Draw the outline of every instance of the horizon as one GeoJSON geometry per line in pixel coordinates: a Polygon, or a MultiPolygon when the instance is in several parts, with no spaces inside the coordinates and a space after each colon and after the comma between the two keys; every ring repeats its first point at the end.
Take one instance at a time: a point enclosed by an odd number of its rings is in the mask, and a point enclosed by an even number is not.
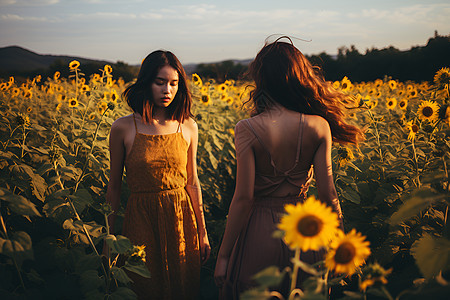
{"type": "Polygon", "coordinates": [[[184,65],[217,62],[228,60],[243,60],[252,59],[263,45],[266,38],[272,41],[279,35],[270,36],[275,32],[292,37],[295,45],[307,56],[324,52],[332,56],[337,54],[339,48],[353,45],[362,53],[371,48],[382,49],[392,46],[402,51],[425,44],[437,31],[439,35],[446,36],[450,34],[450,3],[446,0],[421,1],[417,0],[343,1],[337,3],[331,0],[314,3],[289,0],[275,3],[268,1],[245,1],[231,0],[225,3],[218,1],[190,1],[174,0],[169,3],[151,3],[141,0],[82,0],[78,1],[60,0],[0,0],[0,33],[2,37],[0,47],[17,46],[42,55],[67,56],[114,62],[121,61],[130,65],[137,65],[151,52],[158,49],[165,49],[174,52],[184,65]]]}

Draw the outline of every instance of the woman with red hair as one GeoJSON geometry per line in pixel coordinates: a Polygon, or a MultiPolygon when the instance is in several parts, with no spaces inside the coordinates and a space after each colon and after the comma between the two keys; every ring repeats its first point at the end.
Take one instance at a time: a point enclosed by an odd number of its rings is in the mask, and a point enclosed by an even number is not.
{"type": "MultiPolygon", "coordinates": [[[[356,144],[363,136],[361,130],[344,122],[343,103],[349,100],[348,96],[336,90],[320,75],[318,71],[292,43],[282,42],[279,37],[274,43],[265,44],[249,67],[249,74],[255,83],[255,89],[251,92],[249,101],[253,104],[253,113],[251,118],[238,122],[235,128],[235,140],[237,163],[236,188],[230,207],[226,228],[218,255],[215,272],[215,282],[221,289],[221,299],[239,299],[239,294],[255,285],[251,277],[268,266],[274,265],[282,269],[291,265],[292,251],[283,241],[272,237],[286,204],[294,204],[305,200],[307,191],[314,174],[318,191],[318,198],[332,208],[338,214],[342,224],[342,215],[333,180],[331,153],[332,142],[356,144]]],[[[323,253],[319,251],[307,251],[301,253],[301,260],[311,264],[323,259],[323,253]]],[[[276,290],[285,295],[290,291],[287,279],[276,290]]],[[[298,285],[308,274],[300,273],[298,285]]]]}

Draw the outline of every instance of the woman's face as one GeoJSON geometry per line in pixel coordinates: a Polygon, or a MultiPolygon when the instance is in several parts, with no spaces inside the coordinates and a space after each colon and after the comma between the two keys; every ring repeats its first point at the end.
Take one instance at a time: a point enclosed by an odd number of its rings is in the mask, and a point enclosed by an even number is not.
{"type": "Polygon", "coordinates": [[[165,108],[169,106],[172,102],[178,90],[179,77],[177,70],[170,66],[166,65],[160,69],[152,85],[153,100],[155,105],[161,108],[165,108]]]}

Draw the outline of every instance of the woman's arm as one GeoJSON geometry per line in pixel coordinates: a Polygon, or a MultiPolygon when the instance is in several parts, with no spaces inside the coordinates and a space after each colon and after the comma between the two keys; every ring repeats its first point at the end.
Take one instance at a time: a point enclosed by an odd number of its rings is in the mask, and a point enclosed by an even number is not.
{"type": "Polygon", "coordinates": [[[192,202],[197,224],[202,262],[207,261],[210,255],[210,246],[207,234],[203,208],[202,197],[200,183],[198,178],[197,169],[196,156],[198,144],[198,126],[191,118],[188,122],[189,131],[191,132],[190,136],[190,145],[188,150],[187,169],[187,181],[186,190],[192,202]]]}
{"type": "Polygon", "coordinates": [[[110,231],[114,233],[114,226],[117,212],[120,205],[120,198],[125,156],[125,148],[124,144],[125,130],[125,125],[122,119],[118,119],[112,124],[110,132],[109,140],[110,162],[110,177],[109,179],[106,197],[106,201],[111,205],[113,212],[108,218],[108,222],[110,227],[110,231]]]}
{"type": "Polygon", "coordinates": [[[235,132],[235,140],[237,164],[236,182],[236,186],[233,198],[230,207],[225,231],[220,249],[218,255],[215,272],[215,281],[218,286],[222,285],[225,279],[226,271],[230,255],[238,237],[244,225],[248,218],[253,202],[255,174],[255,159],[253,150],[249,143],[248,133],[244,131],[244,123],[241,122],[236,125],[235,132]]]}
{"type": "Polygon", "coordinates": [[[333,211],[337,213],[342,225],[342,213],[334,183],[332,168],[331,150],[332,146],[332,140],[331,131],[328,122],[321,118],[321,123],[318,130],[319,136],[319,145],[313,159],[314,169],[318,193],[318,199],[332,207],[333,211]]]}

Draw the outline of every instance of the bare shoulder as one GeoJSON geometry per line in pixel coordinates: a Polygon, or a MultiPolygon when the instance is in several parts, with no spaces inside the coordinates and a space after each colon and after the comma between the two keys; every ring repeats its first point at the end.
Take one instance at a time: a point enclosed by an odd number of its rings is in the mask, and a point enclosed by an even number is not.
{"type": "Polygon", "coordinates": [[[134,126],[133,115],[134,114],[130,114],[130,115],[125,116],[115,120],[111,126],[111,133],[113,134],[115,133],[120,134],[118,133],[123,134],[129,130],[130,128],[130,126],[134,126]]]}
{"type": "Polygon", "coordinates": [[[317,137],[322,138],[327,136],[331,134],[331,130],[329,124],[326,119],[318,115],[309,115],[305,114],[305,127],[317,135],[317,137]]]}
{"type": "Polygon", "coordinates": [[[235,134],[235,136],[247,135],[249,131],[249,127],[248,122],[249,119],[242,119],[244,120],[240,120],[235,126],[235,130],[234,128],[235,134]]]}
{"type": "Polygon", "coordinates": [[[186,129],[192,132],[198,132],[198,125],[196,121],[193,118],[189,117],[188,119],[184,120],[183,125],[186,129]]]}

